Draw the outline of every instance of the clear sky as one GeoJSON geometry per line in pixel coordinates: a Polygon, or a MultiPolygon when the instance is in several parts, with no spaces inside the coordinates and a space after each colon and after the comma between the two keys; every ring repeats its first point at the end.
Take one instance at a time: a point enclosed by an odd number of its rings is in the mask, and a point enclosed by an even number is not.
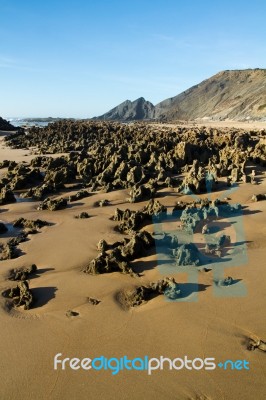
{"type": "Polygon", "coordinates": [[[227,0],[183,0],[48,0],[0,0],[0,116],[5,117],[19,116],[40,117],[52,116],[84,118],[102,114],[127,99],[133,100],[142,96],[156,104],[165,99],[176,95],[197,83],[224,69],[266,68],[266,0],[241,1],[227,0]]]}

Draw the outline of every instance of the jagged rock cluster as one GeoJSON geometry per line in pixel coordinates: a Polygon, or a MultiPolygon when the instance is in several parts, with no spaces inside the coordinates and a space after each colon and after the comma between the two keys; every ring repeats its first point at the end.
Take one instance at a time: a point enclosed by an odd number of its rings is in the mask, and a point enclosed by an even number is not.
{"type": "Polygon", "coordinates": [[[224,247],[229,245],[231,241],[230,236],[226,235],[221,235],[216,239],[215,243],[206,243],[204,250],[205,254],[208,255],[213,255],[219,257],[223,256],[222,255],[222,250],[224,247]]]}
{"type": "Polygon", "coordinates": [[[91,196],[91,193],[85,190],[81,190],[76,193],[77,194],[71,195],[69,197],[69,202],[72,202],[80,200],[87,197],[91,196]]]}
{"type": "Polygon", "coordinates": [[[19,257],[19,251],[16,247],[21,243],[26,241],[28,236],[30,232],[22,232],[22,233],[15,237],[11,238],[6,242],[8,243],[0,243],[0,261],[3,260],[13,259],[19,257]]]}
{"type": "Polygon", "coordinates": [[[38,209],[39,210],[46,210],[55,211],[65,209],[67,206],[67,200],[63,198],[55,199],[50,199],[49,197],[39,204],[38,209]]]}
{"type": "Polygon", "coordinates": [[[135,288],[131,290],[125,290],[121,292],[117,295],[119,303],[125,308],[127,309],[145,304],[146,302],[159,295],[164,294],[168,298],[174,300],[180,295],[180,291],[179,287],[174,278],[170,278],[166,277],[166,278],[150,284],[146,286],[142,285],[135,288]]]}
{"type": "Polygon", "coordinates": [[[98,245],[99,255],[95,259],[91,260],[87,266],[83,270],[84,272],[92,275],[113,272],[117,271],[134,275],[133,271],[129,264],[129,262],[144,255],[148,249],[154,246],[154,239],[149,233],[145,231],[136,232],[129,238],[125,238],[123,241],[108,245],[106,241],[101,240],[98,245]]]}
{"type": "Polygon", "coordinates": [[[8,204],[16,202],[16,199],[13,192],[5,187],[3,187],[0,192],[0,205],[8,204]]]}
{"type": "Polygon", "coordinates": [[[32,293],[29,287],[28,281],[24,280],[20,282],[19,282],[17,286],[13,288],[10,289],[8,295],[9,298],[12,298],[13,302],[13,305],[17,307],[22,306],[24,306],[24,309],[27,310],[31,308],[33,304],[34,300],[32,293]]]}
{"type": "Polygon", "coordinates": [[[28,235],[32,234],[36,234],[40,228],[50,224],[47,222],[39,219],[35,220],[29,220],[22,218],[17,219],[12,225],[17,228],[23,228],[23,231],[16,236],[11,238],[5,243],[0,243],[0,261],[2,260],[13,259],[19,257],[20,253],[17,247],[19,244],[24,242],[28,239],[28,235]]]}
{"type": "Polygon", "coordinates": [[[121,210],[117,208],[115,214],[112,219],[121,223],[117,226],[117,230],[123,233],[129,233],[132,231],[136,231],[140,228],[142,223],[146,220],[152,220],[152,216],[156,216],[162,213],[166,213],[167,209],[157,200],[151,199],[143,209],[139,211],[133,211],[129,209],[121,210]]]}
{"type": "MultiPolygon", "coordinates": [[[[178,215],[179,211],[182,210],[180,217],[181,224],[181,228],[185,231],[189,233],[194,233],[200,221],[207,223],[209,219],[215,220],[222,216],[228,217],[240,212],[242,208],[240,204],[235,204],[231,205],[226,201],[221,201],[217,199],[212,201],[206,198],[205,199],[199,200],[189,203],[177,203],[173,210],[173,214],[174,216],[178,215]]],[[[208,227],[204,225],[202,233],[208,233],[207,231],[208,227]]]]}
{"type": "Polygon", "coordinates": [[[46,221],[40,220],[41,219],[33,220],[29,220],[22,217],[13,222],[13,226],[19,228],[23,228],[24,232],[28,232],[26,233],[31,234],[37,233],[39,229],[45,226],[47,226],[50,224],[46,221]]]}
{"type": "MultiPolygon", "coordinates": [[[[92,191],[99,190],[107,191],[128,188],[130,193],[130,201],[135,202],[154,197],[157,189],[163,187],[176,186],[178,191],[191,190],[200,193],[208,190],[206,176],[212,177],[209,184],[214,186],[219,177],[227,177],[228,184],[241,181],[248,182],[252,179],[247,174],[245,161],[252,160],[261,164],[265,163],[265,138],[258,132],[253,132],[253,135],[240,130],[233,129],[195,128],[179,127],[175,128],[159,127],[141,123],[127,125],[116,123],[88,121],[69,121],[63,120],[42,128],[33,127],[26,133],[16,133],[6,138],[7,144],[15,148],[37,147],[38,153],[68,153],[67,155],[54,158],[46,156],[39,156],[32,160],[29,166],[17,165],[8,165],[9,172],[1,184],[12,190],[22,189],[31,186],[25,196],[41,199],[45,196],[63,189],[66,184],[76,183],[77,179],[92,191]],[[175,176],[183,171],[186,175],[182,182],[175,176]]],[[[85,193],[81,191],[75,198],[80,200],[85,193]]]]}
{"type": "Polygon", "coordinates": [[[175,249],[173,251],[173,255],[175,259],[176,263],[176,265],[181,266],[191,266],[189,265],[195,266],[199,266],[200,264],[199,250],[197,249],[196,245],[192,243],[187,243],[189,244],[182,244],[175,249]]]}
{"type": "Polygon", "coordinates": [[[77,219],[86,219],[90,218],[90,215],[86,212],[82,212],[76,216],[74,217],[77,219]]]}
{"type": "Polygon", "coordinates": [[[264,167],[266,166],[266,139],[265,134],[264,132],[264,137],[261,137],[257,143],[252,154],[252,157],[254,161],[264,167]]]}
{"type": "Polygon", "coordinates": [[[34,264],[30,265],[32,266],[27,267],[23,267],[17,268],[10,270],[10,272],[8,278],[9,280],[18,281],[24,281],[26,280],[33,274],[37,271],[37,266],[34,264]]]}
{"type": "Polygon", "coordinates": [[[104,199],[97,201],[94,205],[97,207],[105,207],[109,205],[110,205],[110,204],[109,200],[105,199],[104,199]]]}
{"type": "Polygon", "coordinates": [[[6,244],[0,243],[0,261],[5,260],[12,259],[18,257],[18,252],[15,245],[12,245],[9,240],[6,244]]]}

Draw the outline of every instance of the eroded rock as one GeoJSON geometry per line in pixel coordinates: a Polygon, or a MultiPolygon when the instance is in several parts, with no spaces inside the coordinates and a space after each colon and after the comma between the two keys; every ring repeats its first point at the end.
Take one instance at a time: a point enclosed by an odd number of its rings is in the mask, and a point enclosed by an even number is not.
{"type": "Polygon", "coordinates": [[[150,284],[146,286],[142,285],[130,290],[125,290],[121,292],[117,295],[118,302],[122,305],[123,308],[128,309],[142,305],[146,303],[153,298],[159,295],[164,294],[168,298],[173,300],[177,298],[180,294],[180,290],[178,284],[176,283],[174,278],[168,278],[168,277],[164,279],[150,284]]]}
{"type": "Polygon", "coordinates": [[[8,277],[9,280],[18,281],[24,281],[28,279],[30,275],[34,274],[37,270],[37,266],[34,264],[30,265],[32,266],[27,267],[23,267],[12,269],[11,269],[9,274],[8,277]]]}
{"type": "Polygon", "coordinates": [[[90,218],[90,215],[86,212],[82,212],[76,216],[74,217],[77,219],[86,219],[90,218]]]}
{"type": "Polygon", "coordinates": [[[29,290],[29,285],[27,281],[25,280],[20,282],[19,282],[17,286],[14,288],[10,289],[9,295],[8,295],[13,301],[13,305],[17,307],[24,306],[24,310],[29,310],[32,306],[34,301],[32,293],[30,289],[29,290]]]}
{"type": "Polygon", "coordinates": [[[47,198],[47,199],[40,203],[38,207],[38,210],[48,210],[53,211],[65,209],[67,206],[67,201],[65,198],[53,199],[47,198]]]}
{"type": "Polygon", "coordinates": [[[1,190],[0,195],[0,205],[8,204],[17,202],[13,192],[5,187],[4,186],[1,190]]]}
{"type": "Polygon", "coordinates": [[[181,266],[198,266],[201,264],[199,252],[198,248],[192,243],[185,243],[187,244],[182,244],[177,248],[173,250],[173,255],[175,259],[176,263],[176,265],[181,266]]]}
{"type": "Polygon", "coordinates": [[[126,238],[121,242],[117,242],[114,244],[109,246],[105,241],[100,241],[98,248],[100,252],[98,256],[89,262],[89,263],[83,270],[83,272],[94,275],[98,274],[114,272],[120,272],[135,275],[129,264],[129,262],[144,255],[148,249],[154,246],[155,242],[151,235],[147,231],[142,231],[133,234],[130,239],[126,238]],[[108,247],[111,249],[107,251],[108,247]]]}

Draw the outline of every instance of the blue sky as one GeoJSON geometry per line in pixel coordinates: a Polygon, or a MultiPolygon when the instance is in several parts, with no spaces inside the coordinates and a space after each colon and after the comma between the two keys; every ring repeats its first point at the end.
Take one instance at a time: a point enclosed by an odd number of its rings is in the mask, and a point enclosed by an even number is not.
{"type": "Polygon", "coordinates": [[[224,69],[266,68],[266,0],[240,1],[213,1],[134,0],[130,1],[114,0],[48,0],[44,1],[30,0],[0,0],[0,117],[21,116],[52,116],[84,118],[102,114],[126,99],[134,100],[142,96],[155,104],[169,97],[174,96],[193,85],[224,69]]]}

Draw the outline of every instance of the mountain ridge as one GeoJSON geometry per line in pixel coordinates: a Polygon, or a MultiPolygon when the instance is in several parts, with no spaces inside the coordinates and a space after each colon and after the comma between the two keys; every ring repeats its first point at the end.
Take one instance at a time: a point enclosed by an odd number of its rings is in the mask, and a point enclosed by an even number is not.
{"type": "Polygon", "coordinates": [[[131,121],[138,120],[157,120],[161,121],[186,120],[205,119],[224,120],[228,119],[235,120],[255,120],[266,119],[266,69],[255,68],[257,69],[233,70],[227,70],[221,71],[216,74],[189,88],[175,96],[164,100],[155,105],[141,97],[133,101],[127,100],[99,117],[93,119],[106,120],[131,121]]]}

